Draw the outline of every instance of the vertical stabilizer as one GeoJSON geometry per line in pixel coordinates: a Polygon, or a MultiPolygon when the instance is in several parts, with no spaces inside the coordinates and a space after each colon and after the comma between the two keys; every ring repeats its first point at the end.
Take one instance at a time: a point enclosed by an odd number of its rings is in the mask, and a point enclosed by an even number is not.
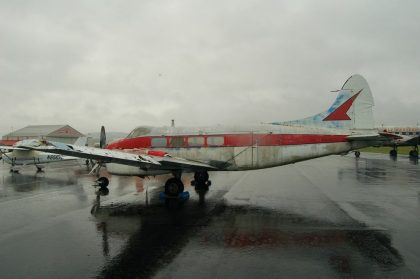
{"type": "Polygon", "coordinates": [[[373,108],[374,104],[372,93],[366,80],[360,75],[353,75],[347,80],[339,91],[336,99],[330,108],[326,111],[307,118],[297,120],[281,122],[276,122],[271,124],[284,125],[305,125],[349,129],[369,129],[374,128],[373,108]]]}

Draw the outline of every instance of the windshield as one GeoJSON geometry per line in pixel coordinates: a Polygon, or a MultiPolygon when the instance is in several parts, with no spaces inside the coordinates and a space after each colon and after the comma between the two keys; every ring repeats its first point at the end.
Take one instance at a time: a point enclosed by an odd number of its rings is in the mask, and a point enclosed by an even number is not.
{"type": "Polygon", "coordinates": [[[151,129],[146,127],[137,127],[126,137],[129,138],[133,138],[146,135],[150,133],[151,131],[151,129]]]}

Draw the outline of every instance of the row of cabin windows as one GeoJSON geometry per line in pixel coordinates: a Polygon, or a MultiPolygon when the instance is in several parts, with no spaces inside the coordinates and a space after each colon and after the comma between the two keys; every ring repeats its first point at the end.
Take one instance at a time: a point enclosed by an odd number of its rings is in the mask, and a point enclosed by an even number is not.
{"type": "MultiPolygon", "coordinates": [[[[204,146],[205,144],[205,138],[200,136],[192,137],[181,137],[183,136],[178,137],[174,136],[176,137],[170,137],[169,140],[169,147],[183,147],[187,145],[193,147],[197,147],[204,146]]],[[[224,144],[224,137],[220,136],[208,136],[207,139],[207,146],[223,146],[224,144]]],[[[155,137],[157,138],[152,138],[151,142],[151,146],[154,147],[166,147],[167,145],[167,138],[165,137],[155,137]]]]}
{"type": "MultiPolygon", "coordinates": [[[[401,132],[402,135],[420,135],[420,132],[401,132]]],[[[395,132],[395,134],[400,134],[400,132],[395,132]]]]}

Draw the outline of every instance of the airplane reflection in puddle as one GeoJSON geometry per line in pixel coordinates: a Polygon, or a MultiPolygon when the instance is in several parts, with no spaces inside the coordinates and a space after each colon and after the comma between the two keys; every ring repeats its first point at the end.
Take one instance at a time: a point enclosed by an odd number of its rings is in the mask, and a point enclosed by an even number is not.
{"type": "MultiPolygon", "coordinates": [[[[371,229],[355,221],[353,225],[328,222],[286,212],[253,207],[227,205],[220,203],[214,206],[204,206],[186,207],[174,212],[158,206],[151,207],[127,205],[125,209],[119,208],[102,208],[96,219],[98,231],[102,234],[104,256],[109,257],[110,236],[126,234],[127,241],[122,250],[105,265],[99,277],[117,276],[130,274],[143,277],[149,277],[167,266],[177,258],[182,262],[184,257],[187,262],[195,257],[206,258],[215,249],[223,249],[220,261],[236,265],[241,257],[258,256],[261,250],[268,254],[282,255],[282,260],[293,262],[297,260],[302,265],[298,268],[305,268],[305,262],[312,261],[321,267],[337,273],[372,276],[377,274],[378,270],[384,272],[397,270],[405,265],[398,251],[392,245],[391,237],[384,231],[371,229]],[[230,257],[237,256],[236,260],[230,257]]],[[[271,262],[264,263],[266,268],[277,264],[274,257],[271,262]]]]}

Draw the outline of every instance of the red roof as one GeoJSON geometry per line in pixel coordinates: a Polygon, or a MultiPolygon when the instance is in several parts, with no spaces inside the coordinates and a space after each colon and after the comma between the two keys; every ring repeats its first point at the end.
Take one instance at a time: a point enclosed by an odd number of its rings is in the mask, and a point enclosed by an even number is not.
{"type": "Polygon", "coordinates": [[[10,146],[14,145],[17,141],[18,140],[0,140],[0,145],[6,145],[10,146]]]}

